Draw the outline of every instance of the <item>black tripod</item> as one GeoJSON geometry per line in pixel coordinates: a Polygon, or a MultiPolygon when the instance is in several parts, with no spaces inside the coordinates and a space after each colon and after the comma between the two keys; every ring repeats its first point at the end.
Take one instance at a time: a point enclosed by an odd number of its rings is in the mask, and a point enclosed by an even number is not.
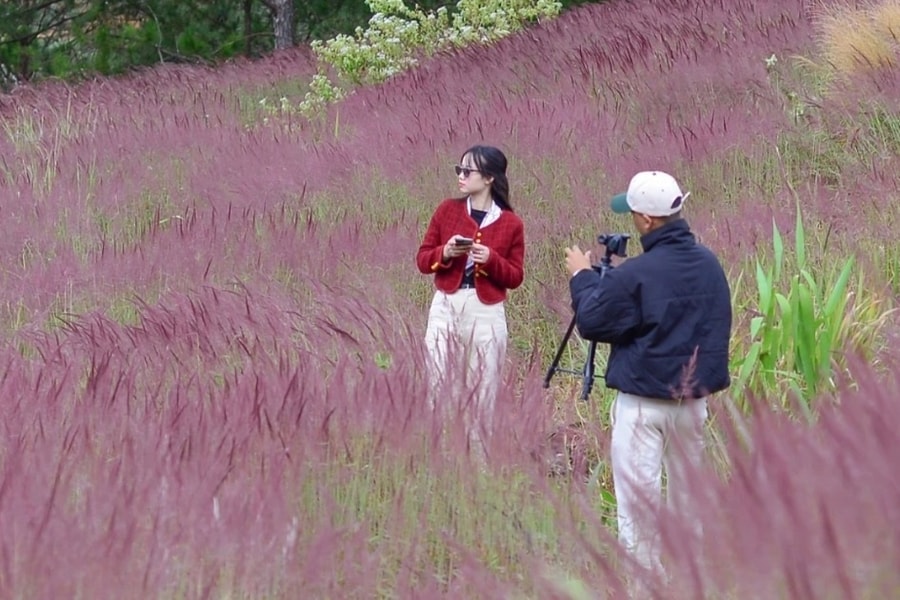
{"type": "MultiPolygon", "coordinates": [[[[543,388],[549,388],[550,381],[556,372],[562,372],[582,376],[582,387],[581,400],[587,400],[592,390],[595,376],[595,360],[597,341],[590,341],[585,363],[581,371],[559,367],[559,362],[576,324],[576,315],[573,314],[572,319],[543,381],[543,388]]],[[[615,234],[598,236],[598,242],[606,247],[605,254],[598,264],[591,267],[599,273],[602,279],[608,270],[612,269],[611,260],[612,255],[626,256],[626,245],[630,236],[626,234],[615,234]]]]}

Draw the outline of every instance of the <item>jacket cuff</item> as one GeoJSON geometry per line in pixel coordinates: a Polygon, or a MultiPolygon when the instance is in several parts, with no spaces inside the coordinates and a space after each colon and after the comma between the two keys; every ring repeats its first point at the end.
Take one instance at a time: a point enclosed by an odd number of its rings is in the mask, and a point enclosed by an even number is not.
{"type": "Polygon", "coordinates": [[[600,275],[594,270],[585,268],[578,271],[570,278],[569,282],[570,292],[573,300],[586,289],[595,286],[600,275]]]}
{"type": "Polygon", "coordinates": [[[445,263],[443,261],[443,252],[442,248],[439,250],[437,260],[432,262],[429,269],[433,272],[440,270],[449,268],[453,262],[452,258],[451,260],[445,263]]]}

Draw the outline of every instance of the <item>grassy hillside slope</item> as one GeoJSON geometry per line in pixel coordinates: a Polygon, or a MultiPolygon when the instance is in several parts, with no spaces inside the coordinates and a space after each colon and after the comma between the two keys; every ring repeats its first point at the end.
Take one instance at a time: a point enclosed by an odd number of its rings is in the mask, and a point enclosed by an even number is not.
{"type": "MultiPolygon", "coordinates": [[[[735,312],[732,389],[712,402],[711,469],[694,475],[707,535],[695,540],[678,516],[661,516],[672,584],[647,580],[661,598],[891,597],[900,585],[896,574],[899,486],[889,450],[897,446],[893,307],[900,257],[896,234],[900,172],[899,78],[893,7],[809,8],[806,2],[633,1],[583,7],[499,43],[441,56],[380,86],[361,90],[311,123],[294,111],[315,68],[304,51],[213,70],[173,67],[72,87],[54,83],[0,97],[0,310],[4,343],[0,351],[0,594],[11,597],[480,597],[619,598],[628,564],[613,545],[614,500],[606,466],[608,394],[600,381],[589,403],[575,401],[577,382],[558,374],[550,391],[541,388],[542,375],[571,315],[561,249],[572,243],[592,248],[598,234],[631,230],[628,221],[608,214],[607,198],[625,187],[633,171],[654,168],[673,172],[692,193],[686,216],[701,239],[721,256],[732,283],[735,312]],[[500,146],[511,159],[512,203],[527,225],[526,282],[507,303],[513,344],[487,466],[472,463],[457,421],[427,411],[421,342],[432,281],[416,272],[413,257],[433,206],[456,191],[452,168],[465,148],[480,141],[500,146]]],[[[585,345],[576,340],[563,359],[580,367],[585,345]]]]}

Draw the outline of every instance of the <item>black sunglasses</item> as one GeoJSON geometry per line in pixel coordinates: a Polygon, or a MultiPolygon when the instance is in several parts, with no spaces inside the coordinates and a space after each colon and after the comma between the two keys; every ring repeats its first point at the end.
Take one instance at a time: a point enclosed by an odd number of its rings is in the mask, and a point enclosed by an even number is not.
{"type": "Polygon", "coordinates": [[[456,174],[458,177],[461,173],[464,178],[468,178],[471,174],[471,173],[476,172],[480,173],[481,172],[477,169],[470,168],[457,165],[454,168],[456,174]]]}

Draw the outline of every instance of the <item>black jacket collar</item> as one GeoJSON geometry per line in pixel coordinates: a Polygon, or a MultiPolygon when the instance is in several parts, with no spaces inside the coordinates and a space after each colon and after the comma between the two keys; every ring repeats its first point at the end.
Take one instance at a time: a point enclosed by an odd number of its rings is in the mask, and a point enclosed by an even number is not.
{"type": "Polygon", "coordinates": [[[683,217],[674,221],[667,223],[656,229],[640,237],[640,242],[644,251],[648,251],[657,244],[676,243],[696,243],[693,233],[690,230],[688,223],[683,217]]]}

